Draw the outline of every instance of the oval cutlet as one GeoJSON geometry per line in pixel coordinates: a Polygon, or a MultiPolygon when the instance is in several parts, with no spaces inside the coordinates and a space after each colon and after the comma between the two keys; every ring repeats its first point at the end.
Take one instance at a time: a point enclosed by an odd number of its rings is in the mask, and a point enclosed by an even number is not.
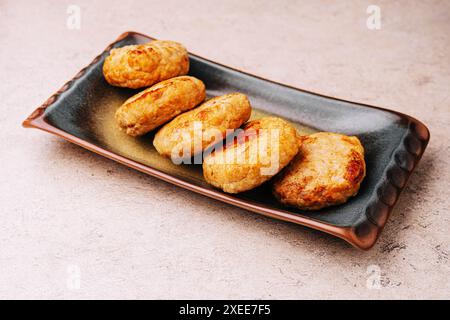
{"type": "Polygon", "coordinates": [[[156,83],[175,77],[187,74],[189,69],[189,60],[187,51],[184,46],[179,43],[173,41],[155,40],[148,43],[139,45],[131,45],[113,49],[110,52],[103,65],[103,73],[105,78],[108,83],[115,86],[132,88],[136,89],[150,86],[156,83]]]}
{"type": "Polygon", "coordinates": [[[365,175],[366,169],[364,158],[364,149],[357,137],[351,137],[339,134],[326,132],[322,132],[302,137],[299,153],[280,176],[275,179],[273,186],[273,192],[277,199],[284,204],[306,210],[316,210],[326,207],[343,203],[356,194],[365,175]]]}
{"type": "Polygon", "coordinates": [[[135,95],[127,100],[115,113],[115,117],[119,127],[129,135],[134,136],[139,136],[145,134],[171,120],[179,114],[195,107],[205,99],[206,94],[203,82],[196,78],[188,76],[181,76],[161,82],[135,95]]]}
{"type": "Polygon", "coordinates": [[[205,158],[203,165],[203,173],[206,181],[216,187],[228,193],[237,193],[253,189],[264,183],[284,168],[290,162],[297,152],[299,147],[297,133],[295,128],[285,120],[275,117],[266,117],[248,122],[244,127],[244,139],[236,139],[230,144],[226,145],[223,149],[212,153],[205,158]],[[271,135],[272,129],[279,133],[278,140],[273,143],[278,143],[278,147],[274,145],[271,140],[271,135]],[[267,149],[261,152],[260,145],[267,146],[267,149]],[[233,155],[242,155],[242,158],[236,157],[233,155]],[[225,159],[231,159],[236,160],[229,162],[225,159]]]}
{"type": "Polygon", "coordinates": [[[227,131],[239,128],[244,123],[249,119],[251,112],[251,107],[248,99],[244,94],[238,93],[233,93],[213,98],[205,102],[197,108],[181,114],[161,128],[157,133],[153,142],[154,146],[160,154],[168,157],[172,156],[173,152],[177,153],[181,150],[184,152],[188,150],[189,155],[193,155],[197,152],[202,151],[212,144],[216,143],[225,138],[227,131]],[[201,134],[200,150],[195,150],[194,134],[201,134]],[[218,135],[220,135],[220,140],[216,141],[218,135]],[[193,132],[200,127],[199,132],[193,132]],[[191,139],[183,139],[188,136],[191,139]],[[196,124],[196,129],[193,124],[196,124]]]}

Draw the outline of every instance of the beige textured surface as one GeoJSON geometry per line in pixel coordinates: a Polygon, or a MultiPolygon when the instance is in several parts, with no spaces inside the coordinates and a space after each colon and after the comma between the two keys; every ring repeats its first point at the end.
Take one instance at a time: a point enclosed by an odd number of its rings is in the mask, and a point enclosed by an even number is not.
{"type": "Polygon", "coordinates": [[[0,154],[0,298],[19,298],[390,298],[450,298],[449,264],[450,240],[449,224],[450,154],[449,140],[450,80],[450,1],[375,1],[382,9],[382,30],[372,31],[366,28],[366,7],[374,1],[283,1],[179,1],[56,1],[50,2],[3,0],[0,4],[0,78],[2,150],[0,154]],[[22,129],[19,124],[27,115],[125,30],[135,30],[160,38],[178,40],[194,53],[271,79],[330,95],[391,108],[419,118],[431,129],[431,142],[420,164],[410,180],[379,241],[371,251],[361,252],[330,236],[286,223],[277,222],[191,193],[126,168],[59,139],[35,130],[22,129]],[[79,4],[82,13],[81,30],[70,30],[66,28],[67,8],[71,4],[79,4]],[[367,289],[369,265],[378,265],[381,271],[381,289],[367,289]],[[79,266],[80,289],[69,284],[72,265],[79,266]]]}

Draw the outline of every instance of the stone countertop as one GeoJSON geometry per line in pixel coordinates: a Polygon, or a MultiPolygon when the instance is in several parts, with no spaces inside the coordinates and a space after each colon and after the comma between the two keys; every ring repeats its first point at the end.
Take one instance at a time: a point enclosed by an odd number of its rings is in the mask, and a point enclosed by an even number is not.
{"type": "Polygon", "coordinates": [[[450,298],[449,263],[450,241],[449,223],[450,155],[449,135],[450,115],[450,1],[376,1],[381,11],[381,28],[373,31],[366,26],[367,8],[373,1],[331,2],[325,1],[274,1],[27,1],[7,0],[0,3],[0,94],[1,100],[0,131],[2,138],[0,185],[0,298],[263,298],[290,299],[313,298],[450,298]],[[158,38],[181,41],[192,52],[218,62],[283,83],[332,96],[393,109],[413,116],[424,122],[431,130],[431,141],[420,163],[413,174],[378,242],[370,251],[362,252],[331,236],[299,226],[266,218],[187,191],[132,170],[43,132],[23,129],[20,124],[33,110],[90,61],[121,33],[130,29],[158,38]],[[80,29],[74,28],[72,17],[78,7],[80,11],[80,29]]]}

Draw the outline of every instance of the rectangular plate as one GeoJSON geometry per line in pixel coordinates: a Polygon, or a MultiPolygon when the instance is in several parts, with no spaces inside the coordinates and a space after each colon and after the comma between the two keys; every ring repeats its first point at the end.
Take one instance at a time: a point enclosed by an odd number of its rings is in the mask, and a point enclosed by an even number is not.
{"type": "Polygon", "coordinates": [[[368,249],[375,243],[411,173],[422,155],[429,140],[429,131],[421,122],[409,116],[396,112],[333,98],[298,89],[263,79],[190,54],[190,74],[205,82],[208,97],[238,91],[248,95],[254,108],[253,117],[269,114],[280,116],[294,123],[300,132],[306,134],[318,131],[329,131],[358,136],[366,149],[367,175],[362,184],[358,195],[342,205],[328,208],[315,212],[308,212],[284,207],[278,203],[270,193],[270,187],[264,185],[251,191],[235,195],[226,194],[208,185],[203,179],[200,165],[174,165],[171,161],[158,155],[152,145],[152,134],[137,138],[129,137],[117,129],[113,116],[116,109],[129,97],[138,91],[110,86],[103,78],[102,69],[103,61],[111,48],[148,42],[153,38],[134,32],[125,32],[87,67],[82,70],[29,116],[22,124],[26,127],[33,127],[49,132],[123,164],[174,184],[199,193],[264,215],[310,227],[337,236],[362,249],[368,249]]]}

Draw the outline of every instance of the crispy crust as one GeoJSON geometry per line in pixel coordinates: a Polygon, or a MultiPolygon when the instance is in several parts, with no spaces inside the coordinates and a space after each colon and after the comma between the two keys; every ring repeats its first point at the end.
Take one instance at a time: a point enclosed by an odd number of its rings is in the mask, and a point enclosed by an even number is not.
{"type": "Polygon", "coordinates": [[[203,173],[206,181],[216,187],[228,193],[237,193],[253,189],[268,180],[288,164],[298,151],[298,138],[296,130],[293,126],[284,120],[274,117],[267,117],[249,122],[244,128],[243,139],[235,139],[232,144],[227,145],[223,150],[219,150],[206,157],[203,166],[203,173]],[[278,132],[278,139],[275,141],[271,141],[271,132],[278,132]],[[263,152],[257,152],[262,145],[268,148],[263,152]],[[276,164],[272,157],[278,157],[276,164]],[[239,160],[241,155],[244,156],[243,161],[239,160]],[[232,158],[232,162],[224,160],[232,158]],[[273,170],[268,171],[270,166],[273,170]]]}
{"type": "MultiPolygon", "coordinates": [[[[213,143],[216,143],[225,138],[227,129],[234,129],[238,128],[249,119],[251,112],[251,107],[248,99],[244,94],[238,93],[233,93],[216,97],[205,102],[200,106],[192,110],[178,116],[159,130],[155,136],[153,143],[157,151],[162,155],[170,157],[173,151],[190,150],[190,155],[194,155],[196,151],[202,151],[213,143]],[[194,138],[194,122],[196,126],[201,124],[201,140],[198,138],[199,142],[201,141],[201,150],[194,150],[196,138],[194,138]],[[221,137],[219,141],[213,134],[220,132],[221,137]],[[187,136],[191,139],[182,139],[187,136]]],[[[200,137],[197,131],[196,136],[200,137]]]]}
{"type": "Polygon", "coordinates": [[[302,137],[300,151],[291,163],[274,182],[273,189],[274,194],[283,204],[296,207],[305,210],[317,210],[329,206],[343,203],[356,194],[365,175],[366,169],[364,158],[364,149],[357,137],[351,137],[339,134],[326,132],[322,132],[302,137]]]}
{"type": "Polygon", "coordinates": [[[135,95],[127,100],[116,112],[115,116],[119,127],[131,136],[137,136],[142,135],[152,130],[169,121],[181,113],[193,108],[205,99],[205,87],[202,81],[196,78],[188,76],[181,76],[161,82],[135,95]]]}
{"type": "Polygon", "coordinates": [[[179,43],[172,41],[155,40],[146,44],[136,45],[131,45],[119,48],[112,49],[109,56],[105,60],[103,67],[104,76],[108,83],[115,86],[133,88],[141,88],[150,86],[156,83],[170,78],[187,74],[189,69],[189,60],[187,51],[184,46],[179,43]]]}

